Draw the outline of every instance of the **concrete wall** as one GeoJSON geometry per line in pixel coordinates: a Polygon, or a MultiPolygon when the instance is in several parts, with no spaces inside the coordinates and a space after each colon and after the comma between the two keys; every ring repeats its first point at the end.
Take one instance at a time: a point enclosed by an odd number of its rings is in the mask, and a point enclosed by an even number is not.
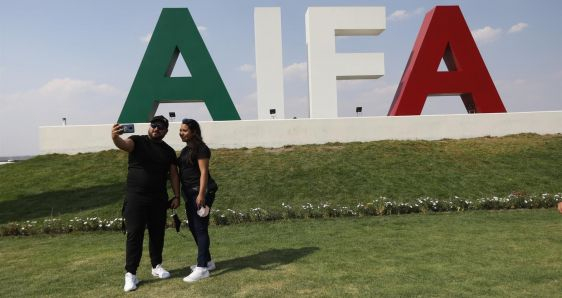
{"type": "MultiPolygon", "coordinates": [[[[320,144],[331,142],[363,142],[381,140],[435,140],[447,138],[453,139],[470,138],[486,136],[501,136],[520,133],[555,134],[562,133],[562,111],[546,112],[447,115],[358,117],[330,119],[307,119],[218,121],[200,122],[205,142],[212,148],[279,147],[287,145],[320,144]]],[[[93,152],[115,148],[110,138],[111,124],[104,125],[58,126],[41,127],[39,128],[41,154],[56,153],[66,153],[93,152]]],[[[180,122],[171,123],[165,141],[178,151],[184,146],[178,135],[180,122]]],[[[136,134],[146,134],[148,127],[146,123],[135,124],[136,134]]]]}

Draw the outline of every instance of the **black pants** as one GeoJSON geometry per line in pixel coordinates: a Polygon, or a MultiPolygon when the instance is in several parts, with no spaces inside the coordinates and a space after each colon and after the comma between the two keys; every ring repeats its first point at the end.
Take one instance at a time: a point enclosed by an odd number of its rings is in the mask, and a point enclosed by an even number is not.
{"type": "Polygon", "coordinates": [[[166,215],[168,204],[166,195],[150,195],[144,194],[128,193],[124,213],[127,233],[126,246],[126,262],[125,271],[135,274],[141,260],[145,228],[148,228],[149,238],[149,250],[152,267],[162,263],[162,254],[164,242],[166,215]]]}
{"type": "MultiPolygon", "coordinates": [[[[211,256],[209,248],[210,246],[210,240],[208,230],[210,215],[201,218],[197,213],[196,199],[198,194],[198,188],[182,188],[184,196],[186,212],[188,220],[188,225],[198,248],[197,267],[207,267],[207,262],[211,261],[211,256]]],[[[212,206],[214,199],[214,194],[207,192],[205,197],[206,205],[210,207],[212,206]]]]}

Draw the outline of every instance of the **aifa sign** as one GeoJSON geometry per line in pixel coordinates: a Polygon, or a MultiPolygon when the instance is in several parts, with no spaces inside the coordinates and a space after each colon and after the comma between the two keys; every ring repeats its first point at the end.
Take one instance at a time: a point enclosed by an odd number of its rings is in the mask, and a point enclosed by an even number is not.
{"type": "MultiPolygon", "coordinates": [[[[163,9],[126,101],[119,118],[119,122],[146,122],[154,115],[159,103],[182,102],[204,102],[213,120],[239,120],[240,117],[187,8],[163,9]],[[179,55],[185,60],[191,73],[191,77],[170,77],[179,55]]],[[[459,95],[468,113],[497,113],[506,111],[460,9],[458,6],[436,6],[426,14],[388,114],[392,116],[421,114],[423,107],[428,96],[445,95],[459,95]],[[448,71],[438,71],[441,60],[445,61],[448,71]]],[[[384,75],[384,53],[335,53],[335,36],[358,35],[378,35],[386,29],[385,7],[311,7],[306,14],[306,26],[308,53],[308,69],[310,118],[337,118],[337,101],[336,80],[349,79],[375,79],[384,75]]],[[[282,54],[280,27],[280,12],[278,8],[255,9],[256,67],[258,98],[258,118],[263,119],[269,117],[268,109],[275,108],[279,117],[284,119],[283,104],[282,54]]]]}

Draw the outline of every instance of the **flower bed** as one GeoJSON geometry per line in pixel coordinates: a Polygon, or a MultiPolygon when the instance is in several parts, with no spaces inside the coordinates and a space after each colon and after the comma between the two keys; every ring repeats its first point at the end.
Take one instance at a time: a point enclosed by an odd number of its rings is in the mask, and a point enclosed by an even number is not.
{"type": "MultiPolygon", "coordinates": [[[[293,206],[283,203],[281,208],[273,209],[253,208],[247,211],[243,211],[214,209],[211,213],[211,222],[216,225],[221,225],[289,219],[324,218],[361,216],[380,216],[398,214],[443,212],[461,212],[471,210],[500,210],[550,208],[555,207],[562,199],[562,193],[552,194],[546,193],[538,196],[533,196],[518,194],[511,194],[505,197],[482,198],[475,200],[464,199],[457,197],[447,200],[443,200],[428,198],[419,198],[409,202],[397,202],[387,198],[381,197],[368,203],[359,203],[355,206],[341,206],[324,203],[316,205],[308,203],[298,206],[293,206]]],[[[75,231],[122,231],[123,218],[117,218],[110,220],[96,217],[83,219],[76,217],[69,220],[65,220],[54,218],[21,222],[16,222],[0,225],[0,236],[18,235],[49,234],[69,233],[75,231]]],[[[168,227],[172,227],[172,222],[168,221],[168,227]]]]}

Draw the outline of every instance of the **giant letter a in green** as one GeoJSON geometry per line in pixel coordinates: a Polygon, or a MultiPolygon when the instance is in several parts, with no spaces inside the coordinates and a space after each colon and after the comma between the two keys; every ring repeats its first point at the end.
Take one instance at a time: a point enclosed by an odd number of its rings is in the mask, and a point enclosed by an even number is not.
{"type": "Polygon", "coordinates": [[[190,14],[188,8],[163,9],[132,86],[119,118],[120,123],[130,122],[134,123],[147,122],[154,116],[159,103],[182,102],[204,102],[213,120],[240,120],[239,115],[217,70],[190,14]],[[174,66],[180,54],[181,54],[191,73],[191,77],[170,77],[174,66]]]}

